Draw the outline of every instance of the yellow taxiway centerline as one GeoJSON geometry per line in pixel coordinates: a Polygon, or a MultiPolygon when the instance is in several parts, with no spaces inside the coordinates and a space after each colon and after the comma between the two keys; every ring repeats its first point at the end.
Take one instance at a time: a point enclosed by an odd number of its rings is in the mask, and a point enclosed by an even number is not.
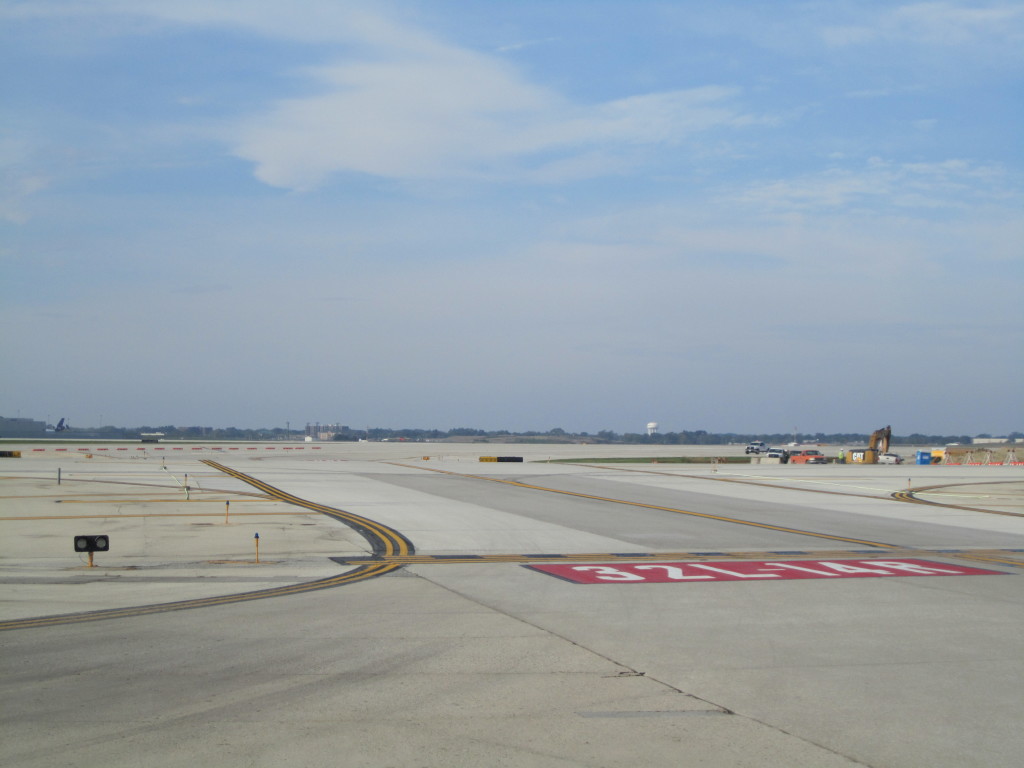
{"type": "MultiPolygon", "coordinates": [[[[637,507],[671,512],[679,514],[764,529],[862,545],[884,549],[889,552],[907,550],[903,546],[882,542],[852,538],[807,530],[750,521],[707,513],[701,513],[675,508],[552,488],[505,479],[457,472],[430,467],[422,467],[394,462],[386,462],[392,465],[467,478],[482,480],[535,490],[637,507]]],[[[976,561],[1021,566],[1021,561],[967,554],[959,554],[955,557],[976,561]]],[[[815,491],[813,492],[834,493],[841,492],[815,491]]],[[[894,493],[893,499],[899,495],[894,493]]]]}
{"type": "Polygon", "coordinates": [[[119,609],[102,610],[83,613],[21,619],[0,622],[0,631],[81,623],[116,618],[126,618],[164,612],[229,604],[314,591],[373,578],[401,568],[400,564],[376,563],[363,566],[341,575],[311,582],[238,594],[119,609]]]}
{"type": "Polygon", "coordinates": [[[485,476],[460,473],[428,467],[420,467],[392,462],[387,462],[399,466],[504,484],[534,490],[625,505],[670,512],[683,515],[776,531],[888,549],[901,549],[902,547],[888,543],[854,538],[745,520],[707,513],[703,513],[664,506],[552,488],[510,480],[485,476]]]}

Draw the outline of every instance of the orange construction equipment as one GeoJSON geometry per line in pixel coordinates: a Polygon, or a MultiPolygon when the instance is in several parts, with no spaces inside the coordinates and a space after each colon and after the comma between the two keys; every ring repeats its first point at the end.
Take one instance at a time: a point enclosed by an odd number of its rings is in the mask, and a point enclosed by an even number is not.
{"type": "Polygon", "coordinates": [[[891,437],[891,426],[887,425],[885,428],[874,431],[870,437],[868,447],[863,449],[852,449],[849,454],[851,463],[864,463],[873,464],[878,463],[878,458],[880,454],[888,453],[891,437]]]}

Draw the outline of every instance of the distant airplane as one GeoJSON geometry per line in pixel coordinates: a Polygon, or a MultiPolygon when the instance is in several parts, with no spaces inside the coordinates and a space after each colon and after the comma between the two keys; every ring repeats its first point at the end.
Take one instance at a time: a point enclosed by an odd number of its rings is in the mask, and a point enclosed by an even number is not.
{"type": "Polygon", "coordinates": [[[66,424],[66,419],[62,417],[55,428],[55,432],[60,432],[68,429],[69,425],[66,424]]]}

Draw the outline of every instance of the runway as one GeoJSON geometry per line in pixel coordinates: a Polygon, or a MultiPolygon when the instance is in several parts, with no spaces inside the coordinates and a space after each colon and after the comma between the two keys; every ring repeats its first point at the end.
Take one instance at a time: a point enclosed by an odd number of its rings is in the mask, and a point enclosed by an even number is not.
{"type": "Polygon", "coordinates": [[[594,447],[568,446],[560,451],[578,464],[549,464],[551,446],[501,447],[525,455],[523,464],[480,464],[478,447],[331,445],[317,454],[223,456],[210,451],[158,460],[133,456],[120,461],[62,457],[63,483],[54,486],[55,457],[2,464],[4,622],[41,622],[3,633],[4,762],[21,765],[88,765],[187,764],[199,749],[220,765],[337,765],[1012,766],[1024,748],[1018,725],[1024,710],[1024,615],[1019,577],[1024,555],[1020,467],[658,465],[627,472],[601,463],[594,447]],[[113,546],[96,569],[85,569],[67,546],[71,533],[108,532],[113,546]],[[576,584],[531,567],[539,564],[589,568],[592,575],[632,574],[629,583],[576,584]],[[258,566],[246,552],[255,529],[268,549],[258,566]],[[122,617],[68,623],[57,619],[120,610],[122,617]],[[230,518],[213,522],[210,507],[231,500],[230,518]],[[907,503],[957,491],[947,505],[907,503]],[[249,518],[234,502],[245,498],[264,515],[249,518]],[[89,487],[94,503],[66,505],[89,487]],[[636,583],[644,573],[665,575],[664,583],[636,583]],[[193,486],[187,501],[180,497],[186,471],[193,486]],[[275,590],[267,599],[232,599],[275,590]]]}

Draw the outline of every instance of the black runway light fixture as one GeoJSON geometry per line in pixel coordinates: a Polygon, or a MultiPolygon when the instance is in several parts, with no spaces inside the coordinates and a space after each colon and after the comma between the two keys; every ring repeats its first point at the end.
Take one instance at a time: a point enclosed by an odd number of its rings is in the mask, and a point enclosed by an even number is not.
{"type": "Polygon", "coordinates": [[[88,553],[89,557],[89,567],[93,567],[93,553],[99,551],[109,551],[110,545],[109,535],[78,535],[74,537],[74,548],[77,553],[88,553]]]}

